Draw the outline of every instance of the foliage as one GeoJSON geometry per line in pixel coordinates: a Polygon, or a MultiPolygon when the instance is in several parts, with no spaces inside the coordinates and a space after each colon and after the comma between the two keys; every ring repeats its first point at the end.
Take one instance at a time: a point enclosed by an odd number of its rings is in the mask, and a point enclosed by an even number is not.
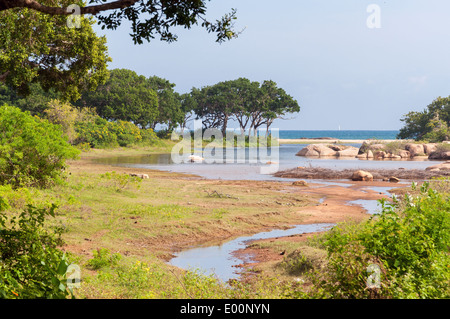
{"type": "Polygon", "coordinates": [[[170,132],[181,123],[182,123],[185,117],[185,111],[182,106],[182,97],[178,93],[174,91],[175,84],[171,83],[168,80],[155,76],[148,78],[149,86],[157,93],[158,99],[158,115],[155,119],[150,125],[150,128],[155,129],[157,124],[166,125],[169,132],[170,132]]]}
{"type": "Polygon", "coordinates": [[[0,110],[0,184],[10,184],[14,187],[18,187],[26,185],[44,187],[61,180],[62,175],[65,168],[65,160],[75,158],[79,151],[69,145],[60,127],[52,124],[46,120],[31,116],[29,113],[20,111],[18,108],[6,105],[2,105],[0,110]]]}
{"type": "Polygon", "coordinates": [[[448,193],[440,193],[432,189],[426,183],[422,187],[420,196],[413,198],[407,194],[402,203],[403,209],[399,210],[400,202],[396,200],[393,204],[387,204],[382,200],[383,208],[382,213],[371,218],[368,222],[354,226],[338,226],[328,233],[326,244],[329,256],[327,271],[323,274],[316,274],[315,281],[317,285],[316,293],[321,297],[338,298],[448,298],[450,294],[449,288],[450,272],[448,265],[450,261],[449,253],[450,241],[450,198],[448,193]],[[366,283],[370,273],[367,267],[374,264],[380,271],[381,279],[379,287],[368,289],[366,283]]]}
{"type": "Polygon", "coordinates": [[[77,138],[75,141],[75,145],[89,143],[90,146],[94,148],[104,148],[120,146],[128,146],[141,144],[144,145],[151,145],[157,141],[158,139],[153,130],[149,129],[140,129],[132,123],[124,121],[119,121],[111,122],[97,116],[88,121],[82,121],[75,123],[75,129],[77,134],[77,138]]]}
{"type": "Polygon", "coordinates": [[[94,270],[98,270],[102,268],[114,266],[121,260],[122,256],[118,253],[111,253],[109,249],[104,248],[100,248],[98,249],[93,251],[93,258],[88,260],[87,265],[90,268],[94,270]]]}
{"type": "MultiPolygon", "coordinates": [[[[108,3],[104,0],[92,0],[88,3],[95,5],[85,5],[80,1],[74,2],[81,6],[79,13],[83,15],[87,14],[96,16],[103,28],[115,30],[122,22],[122,20],[130,20],[132,31],[131,36],[135,44],[154,39],[155,35],[160,35],[162,41],[171,42],[177,40],[177,36],[170,29],[179,26],[189,29],[194,25],[199,24],[209,32],[215,33],[217,37],[216,41],[220,43],[239,36],[234,30],[234,26],[233,22],[236,18],[236,11],[234,8],[231,13],[224,15],[220,20],[216,20],[213,24],[205,19],[206,9],[206,0],[181,2],[179,1],[173,1],[121,0],[113,1],[108,3]]],[[[70,9],[64,6],[71,3],[53,0],[25,1],[3,0],[0,4],[0,12],[11,8],[24,7],[37,10],[55,19],[59,16],[65,16],[70,9]]]]}
{"type": "Polygon", "coordinates": [[[265,81],[260,84],[243,78],[231,81],[220,82],[212,86],[208,86],[201,89],[194,88],[191,92],[193,108],[197,118],[203,120],[204,129],[210,128],[219,129],[225,137],[228,124],[233,119],[238,121],[242,134],[249,126],[249,136],[252,131],[256,132],[262,125],[266,125],[268,132],[270,127],[275,119],[281,119],[288,113],[296,113],[300,111],[298,103],[282,89],[277,87],[276,83],[272,81],[265,81]]]}
{"type": "Polygon", "coordinates": [[[65,284],[65,276],[69,263],[64,253],[58,247],[62,245],[61,234],[62,228],[55,228],[49,231],[45,226],[45,218],[50,217],[55,217],[55,206],[48,208],[37,208],[30,205],[18,216],[8,218],[4,213],[0,213],[0,298],[16,299],[55,298],[67,298],[71,293],[65,284]]]}
{"type": "Polygon", "coordinates": [[[84,108],[79,110],[75,108],[67,102],[62,102],[58,100],[51,100],[48,104],[47,108],[44,112],[47,118],[51,123],[56,124],[61,126],[64,132],[67,136],[69,142],[73,144],[77,137],[77,133],[74,125],[78,122],[90,121],[96,115],[92,110],[88,108],[84,108]]]}
{"type": "Polygon", "coordinates": [[[95,108],[98,115],[105,119],[113,121],[121,120],[126,121],[130,121],[144,128],[152,124],[156,119],[159,114],[158,107],[158,97],[156,92],[154,91],[147,78],[137,75],[134,71],[123,69],[115,69],[110,71],[110,76],[104,85],[100,85],[95,91],[84,91],[81,98],[74,104],[80,107],[91,107],[95,108]]]}
{"type": "Polygon", "coordinates": [[[53,89],[49,89],[47,92],[43,90],[39,83],[30,83],[28,86],[29,90],[29,94],[25,95],[20,95],[15,88],[6,85],[0,82],[0,105],[7,104],[16,106],[23,111],[29,111],[33,115],[42,116],[47,108],[50,101],[56,99],[60,98],[61,94],[57,92],[53,89]]]}
{"type": "MultiPolygon", "coordinates": [[[[27,8],[17,8],[0,11],[0,45],[2,49],[0,55],[0,81],[17,90],[20,95],[27,95],[30,91],[30,84],[37,81],[46,92],[51,88],[61,93],[61,98],[68,99],[75,99],[79,97],[80,91],[87,89],[91,90],[104,81],[108,74],[106,67],[110,59],[107,54],[106,41],[105,37],[97,37],[92,28],[94,21],[91,17],[80,17],[79,28],[68,27],[66,15],[53,16],[27,8]]],[[[81,5],[83,1],[61,0],[46,0],[43,4],[63,6],[77,3],[81,5]]],[[[8,8],[13,8],[15,3],[10,3],[8,8]]]]}
{"type": "Polygon", "coordinates": [[[397,138],[405,139],[412,138],[418,140],[426,139],[432,142],[440,142],[449,138],[449,132],[448,127],[450,124],[450,97],[444,98],[440,97],[435,100],[422,112],[411,112],[405,115],[401,120],[401,121],[405,122],[405,126],[401,128],[397,138]]]}

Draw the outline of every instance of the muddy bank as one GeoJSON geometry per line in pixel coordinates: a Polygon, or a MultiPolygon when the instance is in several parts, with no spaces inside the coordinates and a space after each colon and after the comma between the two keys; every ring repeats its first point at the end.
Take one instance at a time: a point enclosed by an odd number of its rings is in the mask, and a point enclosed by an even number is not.
{"type": "MultiPolygon", "coordinates": [[[[327,180],[340,179],[346,179],[351,180],[352,176],[355,171],[355,169],[336,170],[316,167],[312,168],[297,168],[281,171],[274,174],[275,177],[287,178],[310,179],[323,179],[327,180]]],[[[450,171],[429,171],[417,169],[363,169],[373,175],[374,180],[382,180],[393,176],[403,180],[426,180],[435,177],[441,177],[450,176],[450,171]]]]}

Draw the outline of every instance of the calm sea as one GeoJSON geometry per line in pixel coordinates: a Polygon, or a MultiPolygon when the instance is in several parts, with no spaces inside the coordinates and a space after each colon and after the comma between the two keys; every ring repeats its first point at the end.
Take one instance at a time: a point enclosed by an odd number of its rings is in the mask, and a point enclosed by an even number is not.
{"type": "Polygon", "coordinates": [[[397,135],[400,131],[388,130],[384,131],[366,130],[279,130],[279,139],[289,139],[312,138],[310,139],[318,138],[322,138],[326,137],[344,140],[359,140],[372,139],[389,140],[396,139],[397,135]]]}

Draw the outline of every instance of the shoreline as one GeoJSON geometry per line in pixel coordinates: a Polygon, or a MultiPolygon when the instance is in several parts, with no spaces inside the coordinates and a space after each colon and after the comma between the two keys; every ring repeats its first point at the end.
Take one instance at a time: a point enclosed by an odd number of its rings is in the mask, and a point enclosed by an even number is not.
{"type": "MultiPolygon", "coordinates": [[[[370,139],[361,140],[353,139],[345,139],[323,138],[319,138],[315,139],[307,138],[301,138],[299,139],[278,139],[278,142],[280,145],[285,144],[310,144],[315,143],[315,144],[319,143],[328,144],[361,144],[365,141],[370,140],[370,139]]],[[[410,141],[408,140],[402,140],[395,139],[391,140],[378,140],[381,142],[389,143],[399,141],[410,141]]]]}

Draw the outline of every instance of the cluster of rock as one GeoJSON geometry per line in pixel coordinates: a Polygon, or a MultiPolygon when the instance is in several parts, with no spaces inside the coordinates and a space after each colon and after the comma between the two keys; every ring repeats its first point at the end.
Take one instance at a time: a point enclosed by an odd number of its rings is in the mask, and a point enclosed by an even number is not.
{"type": "Polygon", "coordinates": [[[443,163],[431,166],[431,167],[426,168],[426,171],[435,172],[446,171],[450,171],[450,161],[445,161],[447,162],[443,163]]]}
{"type": "Polygon", "coordinates": [[[438,148],[438,144],[434,143],[426,143],[422,144],[416,143],[393,143],[389,144],[377,143],[365,141],[360,148],[359,148],[337,144],[311,144],[302,149],[296,154],[297,156],[316,157],[355,157],[361,159],[372,159],[376,160],[391,159],[407,159],[424,157],[422,158],[441,160],[450,160],[450,151],[443,150],[438,148]]]}
{"type": "Polygon", "coordinates": [[[296,154],[297,156],[318,157],[325,157],[329,156],[342,157],[355,157],[359,154],[359,149],[355,147],[351,146],[347,146],[336,144],[310,144],[301,150],[296,154]]]}

